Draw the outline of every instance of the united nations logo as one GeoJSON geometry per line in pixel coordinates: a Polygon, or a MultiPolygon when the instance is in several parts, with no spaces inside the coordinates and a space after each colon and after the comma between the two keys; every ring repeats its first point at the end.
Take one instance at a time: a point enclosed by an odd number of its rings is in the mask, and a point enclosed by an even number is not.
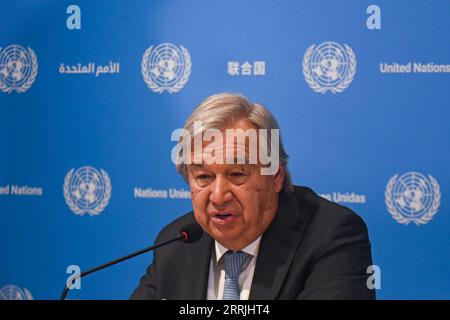
{"type": "Polygon", "coordinates": [[[33,298],[31,294],[26,288],[22,289],[14,285],[4,285],[0,290],[0,300],[33,300],[33,298]]]}
{"type": "Polygon", "coordinates": [[[70,209],[76,214],[83,215],[87,213],[91,215],[97,215],[103,211],[108,204],[111,196],[111,192],[112,188],[110,179],[107,173],[102,168],[100,171],[90,166],[84,166],[75,171],[75,169],[71,169],[67,174],[64,181],[64,194],[65,200],[70,209]]]}
{"type": "Polygon", "coordinates": [[[177,92],[183,88],[189,79],[192,65],[190,55],[186,48],[182,46],[178,47],[169,43],[164,43],[153,48],[153,46],[149,47],[144,53],[141,64],[141,72],[144,80],[150,89],[155,92],[162,93],[166,91],[173,93],[177,92]]]}
{"type": "Polygon", "coordinates": [[[304,55],[303,64],[303,73],[306,81],[313,90],[320,93],[324,93],[330,91],[335,94],[343,91],[349,86],[353,79],[356,72],[356,60],[354,52],[348,45],[344,44],[344,47],[334,42],[325,42],[317,46],[315,45],[310,46],[304,55]]]}
{"type": "Polygon", "coordinates": [[[408,224],[413,221],[416,225],[425,224],[430,221],[437,212],[440,205],[441,194],[439,185],[435,178],[430,175],[428,177],[416,172],[410,172],[402,175],[398,179],[398,175],[393,176],[388,182],[385,194],[385,199],[388,210],[394,219],[401,224],[408,224]]]}
{"type": "Polygon", "coordinates": [[[35,80],[38,70],[38,64],[36,56],[34,52],[31,48],[26,49],[19,45],[10,45],[3,49],[0,46],[0,90],[7,93],[11,93],[14,89],[17,93],[22,93],[28,90],[35,80]]]}

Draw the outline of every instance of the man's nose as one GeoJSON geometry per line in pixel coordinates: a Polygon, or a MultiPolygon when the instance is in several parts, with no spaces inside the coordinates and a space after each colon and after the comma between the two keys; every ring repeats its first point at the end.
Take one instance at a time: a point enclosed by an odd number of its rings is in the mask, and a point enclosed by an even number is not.
{"type": "Polygon", "coordinates": [[[225,178],[218,176],[217,176],[215,180],[211,186],[212,188],[210,196],[210,200],[214,205],[219,206],[226,204],[227,202],[232,200],[233,198],[230,187],[230,183],[225,178]]]}

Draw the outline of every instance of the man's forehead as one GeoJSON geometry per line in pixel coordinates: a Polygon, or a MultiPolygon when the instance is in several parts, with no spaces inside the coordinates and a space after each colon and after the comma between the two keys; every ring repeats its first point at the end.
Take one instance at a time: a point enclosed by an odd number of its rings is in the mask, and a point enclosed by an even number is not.
{"type": "MultiPolygon", "coordinates": [[[[192,137],[188,132],[180,142],[181,148],[177,151],[181,158],[176,159],[177,163],[182,162],[186,164],[203,164],[202,166],[215,164],[220,165],[248,164],[265,166],[269,164],[278,170],[278,162],[276,158],[278,153],[278,129],[271,129],[268,137],[267,129],[260,129],[247,120],[242,120],[229,127],[220,129],[210,128],[206,129],[202,127],[202,123],[194,122],[194,133],[192,137]]],[[[266,173],[266,169],[262,169],[266,173]]]]}
{"type": "Polygon", "coordinates": [[[192,170],[197,170],[215,168],[215,167],[227,170],[242,169],[248,170],[258,165],[250,164],[236,164],[238,163],[232,164],[208,164],[204,162],[202,163],[196,163],[190,164],[189,163],[188,168],[192,170]]]}
{"type": "Polygon", "coordinates": [[[223,142],[219,141],[202,141],[201,148],[202,149],[196,148],[195,144],[190,145],[194,155],[194,156],[199,153],[203,152],[209,148],[217,154],[231,156],[235,153],[239,152],[243,154],[248,155],[249,151],[249,148],[254,147],[248,143],[241,141],[230,141],[228,140],[223,142]]]}
{"type": "Polygon", "coordinates": [[[206,164],[214,162],[220,164],[256,164],[255,159],[252,159],[246,149],[240,148],[242,149],[228,149],[224,152],[221,150],[215,150],[211,152],[205,150],[198,152],[193,152],[191,158],[191,163],[196,164],[206,164]]]}

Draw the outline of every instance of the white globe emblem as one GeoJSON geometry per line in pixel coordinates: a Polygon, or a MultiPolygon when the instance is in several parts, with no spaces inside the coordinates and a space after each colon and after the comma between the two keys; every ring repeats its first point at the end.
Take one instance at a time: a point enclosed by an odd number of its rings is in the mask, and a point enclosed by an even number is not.
{"type": "Polygon", "coordinates": [[[441,193],[439,185],[435,178],[430,175],[427,177],[420,173],[416,172],[408,172],[399,177],[395,175],[388,182],[385,194],[385,199],[388,210],[396,221],[402,224],[408,224],[413,221],[416,225],[424,224],[430,221],[437,212],[440,204],[441,193]]]}
{"type": "Polygon", "coordinates": [[[178,47],[170,43],[164,43],[153,48],[153,45],[147,49],[143,55],[141,66],[141,72],[144,80],[150,89],[156,92],[161,93],[165,91],[172,93],[177,92],[183,88],[189,79],[192,65],[190,55],[186,48],[182,46],[178,47]]]}
{"type": "Polygon", "coordinates": [[[28,90],[35,80],[38,69],[38,64],[36,56],[34,52],[31,48],[26,49],[19,45],[10,45],[3,49],[0,47],[0,90],[7,93],[14,91],[18,93],[22,93],[28,90]]]}
{"type": "Polygon", "coordinates": [[[102,168],[99,172],[96,168],[89,166],[84,166],[75,171],[75,169],[71,169],[66,175],[64,183],[64,196],[67,204],[72,211],[76,214],[83,215],[87,213],[90,215],[97,215],[103,211],[109,202],[111,195],[112,186],[108,174],[102,168]]]}
{"type": "Polygon", "coordinates": [[[303,64],[303,73],[306,81],[313,90],[320,93],[324,93],[328,91],[335,93],[341,92],[347,88],[352,81],[356,72],[356,58],[354,52],[348,45],[344,44],[344,47],[334,42],[325,42],[317,46],[314,45],[310,46],[304,55],[303,64]]]}
{"type": "Polygon", "coordinates": [[[4,285],[0,290],[0,300],[33,300],[33,298],[31,294],[26,288],[22,289],[14,285],[4,285]]]}

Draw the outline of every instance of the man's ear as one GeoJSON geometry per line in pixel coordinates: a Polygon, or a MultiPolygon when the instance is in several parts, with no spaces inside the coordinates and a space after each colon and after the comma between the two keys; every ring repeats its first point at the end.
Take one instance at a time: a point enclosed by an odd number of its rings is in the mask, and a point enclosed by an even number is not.
{"type": "Polygon", "coordinates": [[[274,175],[274,188],[277,193],[279,193],[282,189],[285,176],[285,169],[283,166],[279,166],[278,172],[274,175]]]}

